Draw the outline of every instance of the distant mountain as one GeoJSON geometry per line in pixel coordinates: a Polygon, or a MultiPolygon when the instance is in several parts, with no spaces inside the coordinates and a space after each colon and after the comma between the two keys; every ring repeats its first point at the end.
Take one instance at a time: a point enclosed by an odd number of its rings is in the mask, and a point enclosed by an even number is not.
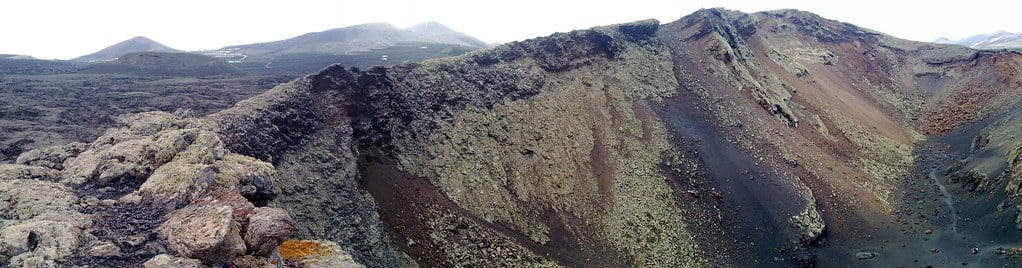
{"type": "Polygon", "coordinates": [[[428,21],[430,22],[420,23],[404,30],[414,33],[417,42],[430,43],[451,44],[482,48],[490,46],[488,44],[476,38],[456,31],[440,23],[433,21],[428,21]]]}
{"type": "Polygon", "coordinates": [[[174,49],[142,36],[138,36],[118,43],[91,54],[72,59],[72,61],[88,62],[107,61],[111,61],[117,59],[119,56],[135,52],[179,52],[179,50],[174,49]]]}
{"type": "Polygon", "coordinates": [[[274,55],[308,53],[339,54],[348,54],[359,51],[367,51],[371,49],[386,47],[412,38],[409,33],[396,28],[388,24],[364,24],[305,34],[292,38],[278,41],[226,47],[220,51],[231,51],[251,55],[274,55]]]}
{"type": "Polygon", "coordinates": [[[68,73],[76,71],[82,66],[88,64],[84,63],[67,61],[45,60],[37,59],[33,57],[24,55],[0,54],[0,75],[18,74],[33,75],[42,75],[68,73]]]}
{"type": "Polygon", "coordinates": [[[978,49],[994,49],[1017,48],[1022,48],[1022,33],[1013,33],[1001,31],[996,33],[975,35],[959,40],[952,40],[942,37],[934,40],[935,43],[950,44],[957,44],[978,49]]]}
{"type": "Polygon", "coordinates": [[[0,54],[0,59],[17,60],[33,60],[36,58],[26,55],[6,54],[0,54]]]}
{"type": "Polygon", "coordinates": [[[269,55],[276,56],[290,54],[313,54],[350,55],[393,46],[402,43],[427,43],[457,45],[478,48],[488,47],[486,43],[468,35],[453,30],[437,22],[427,22],[404,29],[399,29],[390,24],[378,23],[363,24],[304,34],[293,38],[278,41],[226,47],[218,51],[225,55],[241,55],[254,56],[269,55]]]}
{"type": "Polygon", "coordinates": [[[160,75],[211,76],[238,73],[237,69],[222,59],[194,53],[172,52],[160,52],[148,51],[146,52],[136,52],[125,54],[112,61],[102,62],[93,64],[83,70],[85,72],[114,73],[130,73],[152,75],[160,75]]]}
{"type": "Polygon", "coordinates": [[[955,41],[956,40],[951,40],[945,37],[940,37],[931,42],[934,42],[932,43],[945,44],[956,44],[955,41]]]}
{"type": "Polygon", "coordinates": [[[305,34],[288,39],[277,41],[224,47],[218,50],[198,52],[206,55],[224,59],[236,66],[244,72],[292,73],[296,74],[312,72],[335,63],[342,63],[349,66],[365,67],[380,65],[390,65],[408,61],[418,61],[434,58],[460,55],[477,49],[491,47],[491,45],[471,36],[456,31],[440,23],[431,21],[419,24],[403,29],[385,23],[369,23],[305,34]]]}

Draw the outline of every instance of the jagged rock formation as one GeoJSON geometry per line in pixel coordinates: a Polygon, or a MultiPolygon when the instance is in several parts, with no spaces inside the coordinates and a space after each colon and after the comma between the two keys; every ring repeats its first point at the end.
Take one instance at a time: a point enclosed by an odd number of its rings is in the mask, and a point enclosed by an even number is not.
{"type": "MultiPolygon", "coordinates": [[[[185,118],[165,113],[145,113],[121,117],[119,124],[72,158],[68,149],[45,149],[22,157],[46,167],[3,166],[14,180],[40,182],[69,189],[45,194],[86,198],[85,208],[67,213],[87,213],[95,232],[80,232],[78,245],[107,242],[128,247],[118,258],[98,244],[85,253],[14,256],[9,263],[27,260],[78,263],[169,265],[262,265],[274,260],[273,246],[286,265],[345,267],[355,261],[371,267],[558,266],[693,266],[892,265],[980,263],[986,265],[1017,264],[1018,259],[996,257],[994,247],[1014,247],[1019,186],[1018,99],[1022,55],[1008,51],[977,51],[958,46],[912,42],[791,9],[753,14],[709,8],[664,25],[653,20],[598,27],[512,43],[455,57],[365,69],[335,66],[282,85],[221,112],[199,118],[185,118]],[[124,228],[111,223],[126,216],[138,221],[124,228]],[[945,165],[954,157],[966,157],[956,165],[945,165]],[[973,246],[979,241],[995,241],[996,245],[973,246]],[[967,182],[983,187],[952,187],[967,182]],[[972,189],[973,199],[960,193],[972,189]]],[[[29,237],[16,235],[8,251],[26,255],[29,237]]],[[[69,229],[90,224],[76,221],[66,223],[69,229]]],[[[34,212],[17,219],[31,222],[34,212]]]]}

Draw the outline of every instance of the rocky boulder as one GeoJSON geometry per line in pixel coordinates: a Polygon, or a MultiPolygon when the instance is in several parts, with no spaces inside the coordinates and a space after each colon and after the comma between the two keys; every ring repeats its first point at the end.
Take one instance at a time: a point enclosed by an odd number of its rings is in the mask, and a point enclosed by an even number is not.
{"type": "MultiPolygon", "coordinates": [[[[277,193],[270,179],[275,171],[271,164],[249,157],[229,152],[217,133],[192,126],[194,120],[162,112],[151,112],[133,115],[123,116],[118,120],[120,127],[108,131],[77,156],[68,160],[62,172],[62,181],[71,185],[97,189],[108,188],[122,194],[136,191],[139,196],[159,198],[165,200],[179,200],[187,203],[221,189],[236,189],[247,195],[259,199],[270,199],[277,193]]],[[[26,156],[26,159],[40,158],[26,156]]]]}
{"type": "Polygon", "coordinates": [[[273,166],[253,158],[236,154],[224,153],[225,149],[215,134],[207,131],[200,131],[200,137],[206,141],[197,142],[194,146],[180,153],[170,162],[156,169],[153,173],[141,186],[139,190],[143,195],[156,196],[163,198],[173,198],[189,201],[197,198],[217,189],[237,189],[247,195],[257,195],[264,199],[275,195],[275,191],[269,179],[273,172],[273,166]]]}
{"type": "Polygon", "coordinates": [[[57,267],[71,256],[78,247],[91,237],[82,231],[90,226],[90,219],[77,211],[78,198],[67,188],[54,182],[14,179],[16,180],[0,180],[0,266],[21,267],[57,267]]]}
{"type": "Polygon", "coordinates": [[[240,227],[234,219],[233,210],[229,205],[196,205],[186,207],[170,214],[167,220],[158,230],[159,234],[166,239],[171,249],[183,256],[200,260],[208,264],[221,265],[231,262],[236,256],[244,254],[246,247],[240,235],[240,227]]]}
{"type": "Polygon", "coordinates": [[[46,167],[22,165],[20,164],[0,164],[0,180],[9,180],[22,179],[33,180],[56,181],[60,179],[60,172],[46,167]]]}
{"type": "Polygon", "coordinates": [[[799,232],[797,236],[798,238],[798,243],[805,244],[809,244],[816,240],[823,232],[825,225],[820,213],[813,207],[808,207],[797,215],[791,217],[790,222],[799,232]]]}
{"type": "Polygon", "coordinates": [[[27,220],[37,218],[57,219],[75,215],[78,198],[66,187],[56,183],[36,180],[1,180],[0,185],[0,217],[5,220],[27,220]]]}
{"type": "Polygon", "coordinates": [[[281,244],[279,248],[280,255],[288,266],[296,267],[317,268],[325,268],[329,267],[340,268],[357,268],[366,267],[354,260],[351,255],[344,250],[336,243],[331,241],[315,240],[288,240],[281,244]]]}
{"type": "Polygon", "coordinates": [[[63,173],[65,181],[73,185],[86,184],[86,183],[103,186],[119,182],[136,183],[144,178],[158,167],[172,160],[176,153],[185,149],[193,142],[195,137],[177,132],[170,132],[157,136],[161,130],[175,130],[183,127],[188,121],[164,112],[151,112],[120,117],[118,121],[120,128],[111,129],[91,144],[87,150],[65,163],[63,173]]]}
{"type": "Polygon", "coordinates": [[[260,207],[262,208],[256,208],[248,220],[248,225],[243,238],[247,244],[251,253],[255,255],[265,256],[270,254],[294,231],[295,223],[285,210],[277,208],[260,207]]]}
{"type": "Polygon", "coordinates": [[[143,267],[148,268],[198,268],[207,267],[197,260],[172,256],[165,254],[160,254],[147,261],[143,265],[143,267]]]}
{"type": "Polygon", "coordinates": [[[170,214],[167,221],[159,227],[159,233],[166,238],[171,248],[182,256],[197,259],[208,265],[218,265],[231,263],[239,267],[259,267],[258,263],[269,263],[268,256],[274,253],[278,246],[291,235],[295,228],[295,222],[285,210],[279,208],[257,207],[247,200],[236,190],[222,190],[196,200],[187,206],[170,214]],[[244,256],[247,250],[249,255],[244,256]]]}
{"type": "Polygon", "coordinates": [[[36,149],[23,153],[17,158],[16,163],[26,165],[44,167],[57,170],[62,170],[64,162],[71,158],[75,157],[88,148],[88,144],[77,142],[36,149]]]}
{"type": "Polygon", "coordinates": [[[232,210],[233,219],[237,222],[242,229],[248,224],[250,215],[254,214],[256,207],[242,196],[237,190],[222,190],[205,197],[196,200],[189,206],[220,206],[224,205],[229,206],[232,210]]]}
{"type": "Polygon", "coordinates": [[[273,165],[258,159],[230,152],[218,134],[195,125],[196,120],[162,112],[150,112],[118,117],[118,127],[111,129],[91,144],[75,143],[36,150],[23,154],[16,164],[0,164],[0,265],[17,267],[110,266],[140,265],[145,261],[144,267],[198,267],[230,265],[241,267],[260,267],[270,263],[277,246],[295,231],[295,223],[286,210],[266,207],[257,208],[253,203],[265,205],[278,194],[274,179],[278,172],[273,165]],[[84,195],[80,205],[76,192],[84,195]],[[189,204],[176,210],[182,204],[189,204]]]}
{"type": "Polygon", "coordinates": [[[274,261],[268,258],[248,255],[236,258],[232,263],[233,267],[240,268],[275,268],[280,267],[276,264],[281,262],[277,261],[274,261]]]}

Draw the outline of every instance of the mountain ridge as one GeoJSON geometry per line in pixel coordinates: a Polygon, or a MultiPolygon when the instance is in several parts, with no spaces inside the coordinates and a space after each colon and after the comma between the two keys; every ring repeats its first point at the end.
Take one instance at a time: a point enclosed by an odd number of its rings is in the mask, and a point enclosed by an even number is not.
{"type": "Polygon", "coordinates": [[[1003,31],[999,31],[988,34],[979,34],[957,40],[951,40],[947,38],[941,37],[935,40],[934,43],[957,44],[978,49],[1005,49],[1022,48],[1022,33],[1015,33],[1003,31]]]}
{"type": "Polygon", "coordinates": [[[466,52],[489,46],[475,38],[453,30],[436,22],[427,22],[403,29],[384,23],[368,23],[304,34],[288,39],[243,45],[228,46],[218,50],[200,51],[198,53],[225,59],[242,69],[257,72],[281,72],[302,74],[318,70],[337,62],[344,62],[355,66],[368,67],[378,65],[391,65],[407,61],[417,61],[431,58],[460,55],[466,52]]]}
{"type": "Polygon", "coordinates": [[[227,46],[220,50],[232,50],[236,49],[261,51],[261,53],[249,53],[252,54],[271,54],[306,53],[316,52],[330,54],[346,54],[380,48],[402,42],[437,43],[481,47],[486,47],[484,42],[453,30],[446,26],[434,21],[430,21],[415,25],[404,29],[400,29],[390,24],[382,23],[368,23],[303,34],[289,39],[251,44],[227,46]]]}
{"type": "MultiPolygon", "coordinates": [[[[276,92],[338,92],[351,106],[347,109],[355,148],[367,156],[358,172],[380,206],[381,221],[402,223],[387,232],[398,241],[411,239],[429,251],[395,244],[419,261],[433,265],[458,265],[455,253],[438,245],[480,253],[502,241],[519,241],[522,248],[561,264],[582,265],[581,259],[621,265],[674,263],[752,266],[816,263],[824,266],[859,261],[880,261],[895,264],[918,258],[925,263],[938,263],[926,242],[907,242],[912,249],[880,248],[857,235],[870,232],[879,240],[923,241],[924,228],[941,228],[943,213],[905,235],[889,231],[902,208],[928,212],[933,207],[915,208],[897,189],[920,191],[913,180],[913,146],[927,129],[948,131],[931,122],[961,126],[953,110],[945,115],[941,107],[954,103],[970,81],[951,82],[946,71],[972,67],[977,72],[963,80],[984,81],[993,60],[1018,55],[904,40],[800,11],[745,13],[722,10],[704,10],[667,24],[650,21],[597,27],[509,43],[460,56],[365,70],[334,66],[276,92]],[[650,192],[662,180],[679,182],[673,189],[686,223],[669,222],[669,214],[650,213],[652,219],[631,222],[625,236],[616,237],[609,222],[620,214],[586,214],[591,208],[559,204],[576,198],[613,207],[627,203],[600,203],[628,193],[613,189],[618,184],[630,185],[629,191],[650,192]],[[586,183],[568,180],[549,183],[579,187],[552,198],[542,185],[517,185],[508,193],[486,186],[501,180],[463,178],[527,166],[531,158],[591,160],[593,172],[577,175],[594,181],[593,197],[587,197],[586,183]],[[646,170],[629,137],[604,128],[633,131],[646,142],[659,140],[655,133],[672,132],[667,152],[667,178],[646,181],[616,172],[614,166],[625,164],[629,170],[646,170]],[[420,211],[412,217],[424,222],[449,213],[488,219],[463,223],[470,232],[494,237],[491,243],[454,245],[426,234],[400,231],[423,229],[398,211],[420,211]],[[672,242],[627,240],[644,234],[650,224],[687,226],[671,232],[672,242]],[[442,207],[419,207],[423,190],[449,197],[442,207]],[[584,142],[578,155],[570,145],[557,145],[562,138],[554,133],[574,133],[584,142]],[[662,251],[630,251],[627,247],[658,248],[658,243],[670,243],[675,248],[662,251]],[[581,113],[558,113],[560,105],[580,105],[581,113]],[[404,188],[397,182],[428,180],[427,186],[404,188]],[[609,224],[587,227],[573,217],[609,224]],[[488,223],[499,223],[501,232],[487,234],[488,223]],[[513,138],[519,135],[537,135],[543,142],[513,138]],[[740,246],[747,240],[758,241],[754,247],[740,246]],[[596,245],[576,250],[573,243],[596,245]],[[719,203],[702,198],[721,196],[719,203]],[[481,153],[488,163],[475,162],[481,153]],[[464,85],[461,81],[490,81],[464,85]],[[529,194],[531,202],[517,199],[529,194]],[[941,82],[925,86],[927,79],[941,82]],[[469,189],[493,189],[477,193],[469,189]],[[726,158],[740,163],[721,163],[726,158]],[[679,250],[695,245],[696,250],[679,250]]],[[[271,160],[287,149],[262,146],[279,142],[249,141],[236,149],[271,160]]],[[[220,132],[243,140],[248,126],[229,123],[234,126],[220,132]]],[[[670,207],[661,201],[633,199],[648,208],[670,207]]],[[[1017,85],[996,83],[983,88],[1019,90],[1017,85]]],[[[425,230],[432,235],[445,233],[443,226],[425,230]]],[[[513,181],[528,180],[529,175],[509,175],[513,181]]],[[[536,172],[560,172],[556,165],[536,172]]]]}
{"type": "MultiPolygon", "coordinates": [[[[130,264],[158,254],[174,254],[186,261],[220,264],[271,258],[227,246],[263,246],[233,236],[210,242],[231,255],[195,253],[177,243],[170,249],[158,247],[166,233],[152,234],[158,219],[190,215],[193,222],[224,222],[233,227],[231,204],[210,217],[195,213],[212,198],[235,204],[213,190],[224,189],[242,205],[282,209],[293,218],[293,237],[335,241],[358,262],[373,267],[395,267],[411,261],[426,267],[540,267],[577,266],[723,267],[980,265],[1018,266],[1022,202],[1022,144],[1014,136],[1022,127],[1022,53],[909,41],[795,9],[750,13],[719,9],[703,9],[666,24],[651,20],[600,26],[508,43],[455,56],[365,68],[335,65],[296,79],[208,116],[195,117],[155,112],[119,117],[118,127],[76,153],[61,151],[63,170],[38,172],[74,187],[70,194],[96,195],[111,199],[116,208],[150,211],[131,234],[147,237],[129,261],[96,254],[68,260],[36,254],[57,244],[43,239],[38,250],[17,253],[79,264],[130,264]],[[162,210],[147,210],[146,203],[191,203],[162,210]]],[[[103,237],[73,236],[81,245],[128,239],[115,232],[95,232],[103,237]]],[[[116,222],[122,214],[106,212],[80,218],[101,223],[116,222]]],[[[42,159],[51,149],[25,155],[18,159],[42,159]]],[[[12,168],[38,171],[25,162],[12,168]]],[[[49,240],[53,231],[40,231],[49,240]]]]}
{"type": "Polygon", "coordinates": [[[122,55],[135,52],[179,52],[179,50],[174,49],[148,38],[143,36],[137,36],[126,40],[122,41],[93,53],[72,59],[70,61],[88,62],[109,61],[113,60],[122,55]]]}

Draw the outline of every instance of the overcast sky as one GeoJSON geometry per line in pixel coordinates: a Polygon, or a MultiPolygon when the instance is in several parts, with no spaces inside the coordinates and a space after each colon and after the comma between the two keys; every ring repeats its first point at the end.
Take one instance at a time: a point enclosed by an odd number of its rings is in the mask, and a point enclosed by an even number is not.
{"type": "Polygon", "coordinates": [[[626,0],[609,1],[513,0],[494,1],[424,0],[257,1],[191,0],[152,1],[76,0],[5,0],[0,3],[0,54],[26,54],[41,58],[67,59],[90,53],[134,36],[146,36],[171,47],[184,50],[214,49],[226,46],[283,39],[310,32],[370,22],[387,22],[403,28],[423,21],[434,20],[488,42],[504,42],[546,35],[557,32],[649,18],[670,22],[701,8],[722,7],[748,12],[786,8],[795,8],[912,40],[929,41],[942,36],[956,39],[975,34],[999,31],[1022,32],[1022,21],[1019,14],[1022,1],[998,0],[943,1],[853,0],[832,1],[814,0],[712,0],[666,1],[626,0]]]}

